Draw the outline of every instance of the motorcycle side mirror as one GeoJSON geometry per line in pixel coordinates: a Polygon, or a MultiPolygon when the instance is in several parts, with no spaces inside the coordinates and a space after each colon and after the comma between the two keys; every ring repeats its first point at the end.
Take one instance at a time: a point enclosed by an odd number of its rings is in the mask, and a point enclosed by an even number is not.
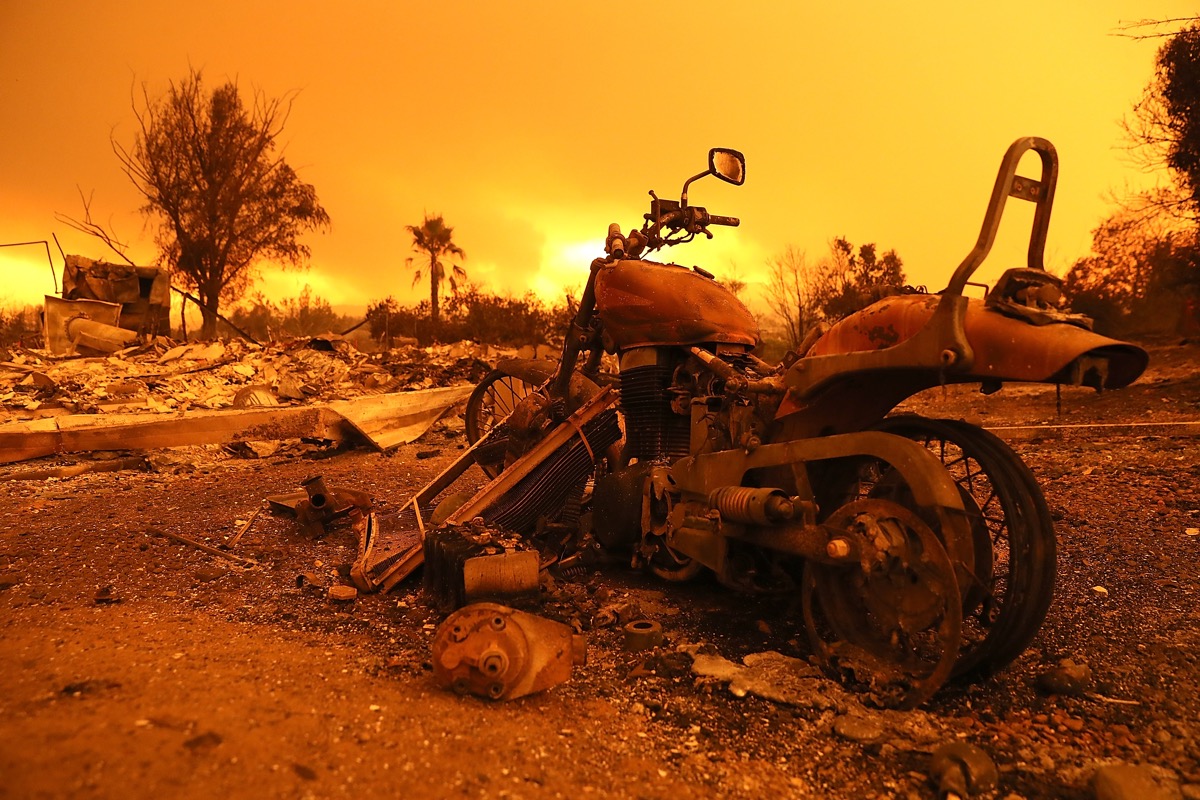
{"type": "Polygon", "coordinates": [[[745,157],[740,151],[724,148],[712,148],[709,152],[709,173],[714,175],[720,179],[734,185],[742,185],[745,180],[745,157]]]}

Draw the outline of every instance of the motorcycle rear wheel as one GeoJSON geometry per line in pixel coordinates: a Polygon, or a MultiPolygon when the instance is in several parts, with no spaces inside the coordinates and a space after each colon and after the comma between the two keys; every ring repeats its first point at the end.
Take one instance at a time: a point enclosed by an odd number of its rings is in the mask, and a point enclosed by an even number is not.
{"type": "Polygon", "coordinates": [[[909,710],[929,699],[952,674],[962,642],[962,608],[954,568],[936,533],[916,513],[891,500],[862,498],[833,511],[826,524],[888,545],[868,561],[828,564],[811,560],[805,563],[802,584],[802,607],[808,639],[824,670],[850,687],[866,691],[878,705],[909,710]]]}
{"type": "MultiPolygon", "coordinates": [[[[940,459],[958,487],[966,512],[971,516],[975,559],[972,581],[963,581],[963,643],[952,674],[956,677],[984,677],[1003,668],[1022,653],[1039,631],[1052,599],[1056,568],[1053,520],[1037,480],[1017,454],[995,435],[962,421],[929,419],[912,414],[887,418],[877,429],[918,441],[940,459]]],[[[889,466],[872,459],[856,460],[853,479],[842,488],[854,497],[886,498],[911,506],[911,493],[889,466]]]]}

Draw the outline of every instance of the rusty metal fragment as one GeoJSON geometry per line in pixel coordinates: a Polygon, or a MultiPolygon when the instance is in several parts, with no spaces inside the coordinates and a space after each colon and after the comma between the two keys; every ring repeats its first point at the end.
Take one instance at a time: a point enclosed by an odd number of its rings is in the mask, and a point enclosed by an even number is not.
{"type": "Polygon", "coordinates": [[[138,333],[118,327],[121,310],[120,304],[91,300],[70,301],[46,295],[44,310],[44,331],[47,350],[56,355],[73,355],[77,353],[108,354],[121,350],[137,341],[138,333]]]}
{"type": "Polygon", "coordinates": [[[360,590],[370,592],[380,590],[387,591],[414,571],[423,562],[422,537],[415,525],[405,525],[395,516],[384,517],[373,512],[353,521],[353,525],[358,539],[358,555],[351,569],[351,578],[360,590]]]}
{"type": "Polygon", "coordinates": [[[227,539],[224,543],[225,546],[231,548],[236,545],[241,538],[248,532],[264,509],[264,506],[260,505],[242,525],[237,532],[227,539]]]}
{"type": "Polygon", "coordinates": [[[483,600],[515,600],[534,596],[538,592],[540,559],[538,552],[529,548],[519,537],[480,526],[450,526],[431,532],[426,536],[424,549],[425,559],[424,586],[432,604],[444,609],[457,608],[465,604],[483,600]]]}
{"type": "Polygon", "coordinates": [[[189,546],[211,555],[240,563],[247,567],[258,566],[258,562],[251,559],[248,559],[203,543],[182,535],[156,528],[149,528],[146,533],[159,535],[189,546]]]}
{"type": "Polygon", "coordinates": [[[573,666],[585,664],[586,658],[586,638],[578,635],[567,625],[497,604],[477,603],[460,609],[446,619],[439,628],[433,641],[432,658],[435,679],[439,685],[461,694],[469,693],[494,700],[508,700],[545,690],[568,680],[573,666]]]}
{"type": "Polygon", "coordinates": [[[973,794],[978,795],[994,790],[998,784],[998,772],[995,764],[989,756],[979,748],[964,742],[954,742],[939,747],[933,754],[930,765],[930,777],[938,787],[938,800],[964,800],[973,794]]]}
{"type": "Polygon", "coordinates": [[[641,619],[626,624],[623,629],[624,635],[623,646],[626,651],[635,652],[651,649],[663,645],[663,632],[660,624],[651,620],[641,619]]]}
{"type": "Polygon", "coordinates": [[[368,494],[359,490],[343,488],[332,489],[325,485],[322,476],[316,475],[302,481],[303,491],[271,496],[264,499],[274,514],[293,514],[303,529],[313,537],[325,535],[328,525],[344,517],[369,513],[374,499],[368,494]]]}

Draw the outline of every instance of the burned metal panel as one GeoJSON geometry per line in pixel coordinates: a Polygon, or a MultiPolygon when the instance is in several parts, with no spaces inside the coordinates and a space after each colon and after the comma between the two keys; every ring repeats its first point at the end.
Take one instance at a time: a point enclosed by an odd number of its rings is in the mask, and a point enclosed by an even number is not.
{"type": "Polygon", "coordinates": [[[47,295],[44,302],[43,328],[47,348],[53,355],[73,355],[77,353],[104,354],[114,353],[132,344],[138,338],[135,332],[119,327],[121,304],[98,300],[66,300],[47,295]]]}
{"type": "Polygon", "coordinates": [[[617,400],[616,393],[606,387],[553,430],[530,450],[509,466],[494,480],[482,489],[447,520],[448,524],[462,524],[480,515],[486,516],[496,509],[507,519],[511,516],[518,525],[547,510],[542,504],[555,500],[542,497],[526,502],[525,493],[534,485],[545,488],[547,492],[563,488],[565,481],[555,480],[556,475],[547,473],[557,466],[564,466],[569,472],[576,467],[578,451],[582,450],[594,461],[597,453],[603,453],[603,447],[593,447],[586,434],[594,421],[604,428],[616,427],[616,420],[605,413],[617,400]],[[552,454],[561,454],[559,458],[547,460],[552,454]],[[521,484],[529,477],[532,483],[521,484]]]}

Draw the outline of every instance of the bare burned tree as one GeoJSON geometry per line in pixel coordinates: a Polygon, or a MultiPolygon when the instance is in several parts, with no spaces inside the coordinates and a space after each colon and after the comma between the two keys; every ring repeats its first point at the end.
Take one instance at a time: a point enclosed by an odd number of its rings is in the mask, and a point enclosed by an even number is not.
{"type": "Polygon", "coordinates": [[[1193,23],[1200,22],[1200,17],[1194,15],[1190,16],[1161,19],[1143,19],[1135,21],[1123,22],[1114,33],[1115,35],[1138,40],[1156,38],[1164,38],[1174,36],[1178,31],[1180,25],[1184,23],[1193,23]]]}
{"type": "Polygon", "coordinates": [[[82,220],[60,213],[56,213],[56,218],[76,230],[98,239],[129,265],[135,264],[127,255],[128,247],[127,243],[121,241],[111,227],[106,227],[94,221],[91,213],[92,195],[84,196],[83,191],[77,187],[84,212],[82,220]]]}
{"type": "Polygon", "coordinates": [[[809,329],[815,322],[814,309],[809,290],[813,274],[805,253],[790,244],[782,253],[768,260],[768,280],[765,300],[773,316],[782,325],[785,339],[789,348],[794,350],[799,347],[809,329]]]}
{"type": "Polygon", "coordinates": [[[276,150],[276,139],[286,123],[291,100],[270,99],[255,91],[251,107],[244,106],[236,83],[229,81],[207,93],[200,72],[193,69],[180,83],[171,83],[165,95],[154,100],[143,84],[140,102],[132,103],[139,130],[130,149],[113,140],[113,147],[126,174],[147,200],[141,211],[158,222],[156,239],[163,260],[185,286],[195,290],[203,316],[201,338],[211,338],[215,333],[221,301],[244,293],[255,277],[257,265],[268,259],[286,267],[303,265],[311,253],[298,239],[303,232],[328,228],[329,216],[319,203],[313,186],[302,181],[276,150]]]}

